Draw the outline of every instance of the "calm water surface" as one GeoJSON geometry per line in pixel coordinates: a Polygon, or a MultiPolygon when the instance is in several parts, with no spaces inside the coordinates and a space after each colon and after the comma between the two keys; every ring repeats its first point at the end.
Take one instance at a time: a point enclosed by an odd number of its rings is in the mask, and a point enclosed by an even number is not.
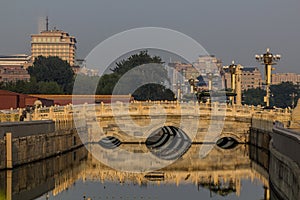
{"type": "Polygon", "coordinates": [[[2,171],[0,174],[2,181],[1,187],[5,194],[13,199],[36,199],[40,200],[47,199],[77,200],[90,199],[203,199],[265,199],[266,188],[268,188],[268,178],[262,166],[255,163],[250,157],[251,148],[247,145],[239,145],[231,149],[222,149],[216,146],[205,158],[199,158],[199,149],[201,145],[195,145],[193,144],[182,157],[172,164],[155,172],[145,173],[132,173],[115,170],[103,164],[90,155],[84,147],[60,156],[17,168],[10,172],[2,171]],[[13,174],[11,180],[9,179],[10,175],[9,173],[13,174]]]}

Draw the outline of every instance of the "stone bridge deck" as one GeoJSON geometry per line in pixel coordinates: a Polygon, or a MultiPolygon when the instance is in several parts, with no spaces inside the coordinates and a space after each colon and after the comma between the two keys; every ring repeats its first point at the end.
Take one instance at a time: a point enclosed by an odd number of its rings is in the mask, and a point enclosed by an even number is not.
{"type": "MultiPolygon", "coordinates": [[[[106,136],[115,136],[123,142],[145,142],[145,139],[154,131],[163,126],[174,126],[180,128],[191,138],[193,142],[209,142],[221,137],[231,137],[235,139],[239,142],[248,142],[248,132],[249,128],[253,123],[260,127],[265,125],[266,129],[271,129],[274,121],[279,121],[287,125],[291,118],[291,110],[285,109],[277,109],[265,110],[259,106],[250,106],[244,105],[240,106],[221,103],[216,102],[211,104],[207,103],[205,104],[192,102],[188,103],[170,102],[140,102],[124,103],[118,102],[111,104],[85,104],[78,106],[58,106],[35,109],[32,113],[27,116],[26,120],[41,120],[50,119],[55,121],[57,127],[69,125],[71,124],[79,127],[87,125],[90,129],[89,133],[92,141],[98,140],[106,136]]],[[[4,119],[11,121],[16,119],[16,112],[9,117],[7,113],[4,119]]],[[[23,109],[18,109],[20,115],[23,109]]]]}

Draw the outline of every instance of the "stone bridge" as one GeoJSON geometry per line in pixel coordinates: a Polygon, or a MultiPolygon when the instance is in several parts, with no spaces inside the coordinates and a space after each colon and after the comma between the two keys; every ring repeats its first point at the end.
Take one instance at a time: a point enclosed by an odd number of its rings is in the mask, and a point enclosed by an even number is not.
{"type": "Polygon", "coordinates": [[[202,143],[211,142],[215,143],[219,138],[228,137],[235,139],[238,143],[247,143],[249,140],[249,129],[253,121],[263,121],[267,120],[272,122],[279,121],[288,126],[291,115],[290,111],[286,109],[265,110],[261,107],[247,106],[229,106],[225,104],[216,103],[212,104],[184,103],[172,102],[138,102],[129,104],[120,103],[105,105],[107,104],[95,105],[86,105],[72,109],[74,121],[80,121],[83,117],[86,123],[89,127],[90,132],[88,141],[96,142],[100,140],[104,137],[111,136],[118,138],[122,142],[145,143],[147,138],[154,132],[163,127],[176,127],[183,131],[194,143],[202,143]]]}
{"type": "MultiPolygon", "coordinates": [[[[111,104],[85,104],[78,106],[59,106],[37,109],[27,116],[26,120],[39,120],[50,119],[55,121],[57,127],[64,126],[71,124],[77,127],[88,126],[89,130],[88,136],[82,132],[81,138],[86,142],[96,142],[107,136],[113,136],[117,138],[122,142],[144,143],[152,133],[165,126],[172,126],[181,129],[194,143],[215,142],[222,137],[230,137],[241,143],[248,142],[249,134],[249,130],[251,123],[255,123],[260,126],[264,121],[268,121],[265,126],[270,126],[273,122],[278,121],[282,122],[286,126],[290,123],[291,117],[291,110],[287,109],[279,109],[281,108],[267,110],[259,106],[237,105],[229,105],[222,103],[199,103],[192,102],[188,103],[170,102],[150,102],[139,102],[125,103],[119,102],[111,104]]],[[[20,108],[19,113],[23,113],[20,108]]]]}

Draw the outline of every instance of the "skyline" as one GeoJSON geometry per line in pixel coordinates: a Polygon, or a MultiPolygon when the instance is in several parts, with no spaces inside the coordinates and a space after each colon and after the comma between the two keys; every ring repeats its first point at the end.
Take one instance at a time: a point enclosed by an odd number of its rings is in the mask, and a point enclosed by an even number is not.
{"type": "Polygon", "coordinates": [[[90,51],[101,42],[113,35],[129,29],[148,26],[169,28],[183,33],[191,37],[201,44],[209,52],[222,60],[224,65],[229,65],[232,60],[245,66],[258,66],[261,71],[264,67],[255,61],[255,54],[263,54],[268,46],[273,54],[282,54],[282,58],[274,72],[293,72],[300,73],[297,55],[300,50],[300,42],[299,38],[300,28],[298,21],[300,14],[297,9],[300,5],[300,1],[292,0],[282,2],[278,0],[266,0],[262,2],[257,0],[249,2],[240,2],[233,0],[222,2],[216,0],[199,2],[195,0],[184,2],[177,0],[160,2],[156,0],[143,2],[132,0],[126,2],[118,1],[113,2],[92,0],[87,2],[73,1],[38,1],[31,0],[24,2],[17,0],[10,1],[4,0],[0,9],[0,22],[1,26],[0,55],[25,53],[30,55],[30,35],[38,32],[38,23],[41,17],[49,16],[49,27],[64,30],[77,38],[77,58],[85,58],[90,51]]]}

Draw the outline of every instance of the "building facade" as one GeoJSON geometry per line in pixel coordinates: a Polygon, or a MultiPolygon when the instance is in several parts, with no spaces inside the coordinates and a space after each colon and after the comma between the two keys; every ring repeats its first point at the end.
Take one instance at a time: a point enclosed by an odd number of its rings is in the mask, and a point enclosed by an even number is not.
{"type": "Polygon", "coordinates": [[[0,66],[21,66],[25,68],[26,68],[31,65],[31,56],[24,54],[17,54],[15,55],[0,55],[0,66]]]}
{"type": "Polygon", "coordinates": [[[21,66],[15,65],[17,66],[10,65],[6,66],[0,65],[0,82],[15,82],[19,80],[24,81],[29,81],[30,79],[30,75],[29,75],[27,70],[21,66]]]}
{"type": "Polygon", "coordinates": [[[172,88],[173,91],[177,91],[177,97],[179,97],[189,93],[194,92],[190,84],[189,80],[193,79],[194,83],[197,87],[197,90],[210,90],[212,89],[217,90],[223,88],[222,64],[221,60],[217,58],[213,55],[200,55],[195,62],[191,63],[187,63],[177,62],[169,63],[168,65],[172,71],[168,73],[171,78],[172,88]]]}
{"type": "Polygon", "coordinates": [[[296,85],[299,85],[300,83],[300,74],[292,73],[274,73],[276,74],[272,74],[272,78],[271,80],[273,85],[275,85],[279,84],[283,82],[291,82],[296,85]]]}
{"type": "Polygon", "coordinates": [[[75,63],[76,47],[76,41],[75,37],[71,36],[66,32],[59,30],[54,30],[43,31],[39,34],[35,34],[31,35],[31,46],[32,60],[33,60],[39,56],[46,56],[44,57],[53,56],[57,56],[63,60],[67,61],[72,67],[75,63]]]}
{"type": "MultiPolygon", "coordinates": [[[[256,67],[246,67],[242,68],[242,75],[241,84],[242,90],[245,90],[259,88],[263,88],[263,83],[262,76],[258,68],[256,67]]],[[[231,76],[228,69],[227,70],[226,68],[224,78],[225,76],[225,82],[226,88],[231,88],[231,76]]]]}

